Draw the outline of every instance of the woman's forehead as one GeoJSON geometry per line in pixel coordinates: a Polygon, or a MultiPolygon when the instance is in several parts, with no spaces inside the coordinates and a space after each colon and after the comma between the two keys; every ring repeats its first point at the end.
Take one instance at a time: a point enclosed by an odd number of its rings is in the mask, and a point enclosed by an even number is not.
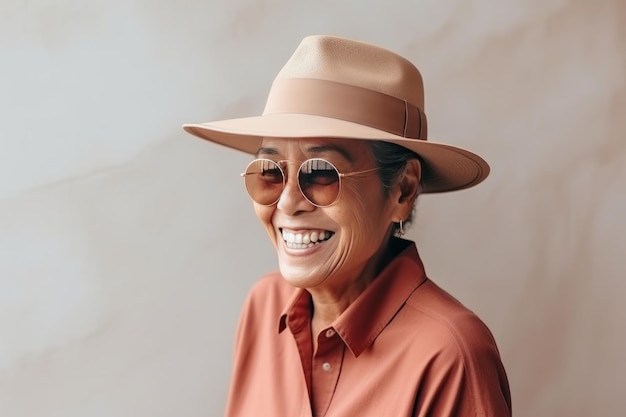
{"type": "Polygon", "coordinates": [[[357,159],[367,157],[371,157],[371,150],[366,140],[334,138],[264,138],[256,155],[278,155],[286,157],[297,156],[308,156],[312,157],[336,154],[352,162],[357,159]]]}

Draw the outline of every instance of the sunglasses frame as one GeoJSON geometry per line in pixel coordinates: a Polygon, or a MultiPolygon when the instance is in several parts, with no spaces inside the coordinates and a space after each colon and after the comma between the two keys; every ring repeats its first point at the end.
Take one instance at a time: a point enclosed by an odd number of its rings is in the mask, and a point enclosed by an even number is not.
{"type": "Polygon", "coordinates": [[[344,178],[371,172],[381,169],[379,167],[371,168],[366,170],[343,173],[331,162],[322,158],[310,158],[302,162],[298,161],[281,160],[277,161],[265,158],[258,158],[253,160],[246,166],[246,170],[239,175],[244,179],[244,185],[249,196],[255,203],[264,206],[272,206],[278,203],[286,186],[287,177],[285,171],[281,165],[282,164],[286,165],[290,162],[294,164],[300,164],[296,175],[298,188],[302,196],[311,204],[316,207],[323,208],[329,207],[335,204],[339,199],[342,187],[342,178],[344,178]],[[336,171],[339,183],[338,188],[337,195],[333,201],[326,205],[321,205],[314,202],[309,199],[302,189],[299,178],[301,171],[305,164],[312,161],[320,161],[329,165],[336,171]],[[276,200],[271,203],[266,204],[260,203],[254,199],[245,180],[247,175],[253,175],[257,173],[247,173],[247,171],[251,165],[263,161],[269,162],[275,165],[280,170],[282,177],[282,189],[276,200]]]}

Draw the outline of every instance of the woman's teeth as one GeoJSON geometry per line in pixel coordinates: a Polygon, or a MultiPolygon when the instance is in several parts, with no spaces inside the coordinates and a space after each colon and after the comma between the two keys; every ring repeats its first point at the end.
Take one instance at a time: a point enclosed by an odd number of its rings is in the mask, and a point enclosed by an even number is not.
{"type": "Polygon", "coordinates": [[[321,231],[316,231],[300,233],[295,233],[287,231],[283,229],[282,232],[282,236],[288,248],[297,249],[302,249],[311,247],[317,244],[332,237],[333,232],[320,230],[321,231]]]}

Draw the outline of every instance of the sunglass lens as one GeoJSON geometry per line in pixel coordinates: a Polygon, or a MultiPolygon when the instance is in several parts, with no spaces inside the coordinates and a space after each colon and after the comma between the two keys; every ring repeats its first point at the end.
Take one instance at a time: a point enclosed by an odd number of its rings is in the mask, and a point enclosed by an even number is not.
{"type": "Polygon", "coordinates": [[[314,204],[320,206],[328,206],[334,203],[338,197],[340,184],[338,170],[329,162],[322,159],[310,159],[303,163],[298,173],[298,180],[301,191],[308,200],[314,204]]]}
{"type": "Polygon", "coordinates": [[[271,205],[277,202],[281,194],[284,187],[284,179],[283,172],[277,163],[271,160],[265,159],[258,159],[251,162],[248,166],[244,174],[246,190],[252,199],[259,204],[264,205],[271,205]]]}

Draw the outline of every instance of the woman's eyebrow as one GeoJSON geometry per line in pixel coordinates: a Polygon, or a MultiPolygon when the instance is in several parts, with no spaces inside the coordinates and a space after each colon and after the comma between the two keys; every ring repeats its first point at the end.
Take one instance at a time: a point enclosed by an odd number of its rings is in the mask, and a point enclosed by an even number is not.
{"type": "Polygon", "coordinates": [[[255,154],[255,157],[257,157],[262,154],[265,155],[278,155],[279,153],[277,149],[276,148],[264,147],[260,147],[255,154]]]}
{"type": "Polygon", "coordinates": [[[345,148],[335,145],[317,145],[313,146],[307,148],[307,152],[314,154],[319,154],[331,152],[335,152],[341,155],[348,161],[353,164],[354,158],[345,148]]]}

